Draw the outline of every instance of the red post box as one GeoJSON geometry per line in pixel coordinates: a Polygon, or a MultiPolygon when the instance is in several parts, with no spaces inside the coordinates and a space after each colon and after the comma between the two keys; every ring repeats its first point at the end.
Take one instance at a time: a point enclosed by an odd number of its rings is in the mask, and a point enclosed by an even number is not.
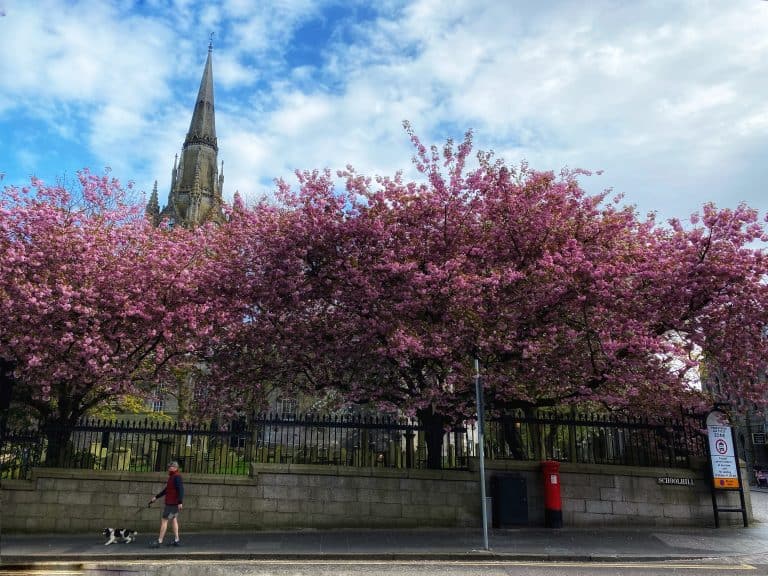
{"type": "Polygon", "coordinates": [[[556,528],[562,528],[563,524],[559,468],[560,463],[556,461],[544,461],[541,463],[544,482],[545,527],[556,528]]]}

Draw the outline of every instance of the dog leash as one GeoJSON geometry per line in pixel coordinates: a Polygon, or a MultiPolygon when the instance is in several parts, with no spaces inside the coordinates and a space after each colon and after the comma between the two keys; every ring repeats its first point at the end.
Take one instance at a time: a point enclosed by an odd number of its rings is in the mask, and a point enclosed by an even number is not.
{"type": "MultiPolygon", "coordinates": [[[[135,510],[133,516],[135,516],[139,515],[144,508],[144,506],[142,505],[135,510]]],[[[152,503],[153,502],[149,502],[147,505],[147,508],[150,508],[152,503]]]]}

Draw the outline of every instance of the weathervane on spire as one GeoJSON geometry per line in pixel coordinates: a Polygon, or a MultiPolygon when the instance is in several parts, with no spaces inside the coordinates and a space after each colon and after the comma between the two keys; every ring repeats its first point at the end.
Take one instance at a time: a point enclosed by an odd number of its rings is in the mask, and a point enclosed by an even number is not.
{"type": "Polygon", "coordinates": [[[214,32],[211,32],[210,35],[210,39],[209,44],[208,51],[211,52],[213,48],[213,42],[214,32]]]}

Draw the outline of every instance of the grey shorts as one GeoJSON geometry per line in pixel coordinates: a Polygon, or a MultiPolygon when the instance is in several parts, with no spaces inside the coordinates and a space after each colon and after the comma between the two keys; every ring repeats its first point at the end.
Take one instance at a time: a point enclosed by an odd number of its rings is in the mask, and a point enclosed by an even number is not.
{"type": "Polygon", "coordinates": [[[168,505],[166,504],[163,509],[162,518],[167,519],[172,519],[178,516],[179,512],[178,505],[168,505]]]}

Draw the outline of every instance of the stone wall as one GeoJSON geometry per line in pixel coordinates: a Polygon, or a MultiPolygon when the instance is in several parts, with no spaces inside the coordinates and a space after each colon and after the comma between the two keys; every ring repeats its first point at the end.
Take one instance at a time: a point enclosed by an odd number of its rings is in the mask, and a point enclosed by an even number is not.
{"type": "MultiPolygon", "coordinates": [[[[560,467],[561,494],[564,526],[714,526],[711,492],[704,462],[699,462],[695,470],[575,464],[563,463],[560,467]],[[660,484],[658,478],[671,478],[692,480],[693,485],[660,484]]],[[[494,476],[501,475],[519,476],[526,479],[529,521],[533,525],[544,525],[543,482],[540,465],[534,462],[489,461],[486,467],[489,496],[494,476]]],[[[738,492],[718,492],[719,507],[740,507],[738,492]]],[[[720,525],[742,525],[742,515],[737,513],[720,513],[720,525]]],[[[751,521],[751,504],[748,486],[745,492],[749,521],[751,521]]],[[[747,478],[743,461],[741,471],[743,478],[747,478]]]]}
{"type": "MultiPolygon", "coordinates": [[[[251,477],[184,474],[185,492],[182,526],[184,530],[380,527],[447,527],[476,525],[480,516],[477,475],[470,472],[341,468],[301,465],[254,464],[251,477]]],[[[144,532],[157,530],[161,508],[159,501],[150,510],[146,504],[165,484],[165,474],[51,469],[37,468],[31,481],[2,481],[2,530],[12,532],[76,532],[99,531],[105,527],[132,527],[144,532]]]]}
{"type": "MultiPolygon", "coordinates": [[[[253,466],[251,477],[185,474],[186,497],[182,520],[183,530],[210,530],[320,528],[468,527],[480,525],[478,472],[403,470],[262,464],[253,466]]],[[[158,528],[161,504],[148,508],[146,504],[165,484],[165,474],[53,469],[35,468],[32,481],[2,481],[0,493],[0,530],[10,532],[98,532],[105,526],[133,528],[153,534],[158,528]]],[[[561,473],[564,526],[709,526],[714,524],[709,488],[703,471],[562,464],[561,473]],[[658,477],[692,478],[694,487],[657,484],[658,477]]],[[[529,525],[543,525],[542,477],[538,463],[487,462],[488,496],[494,476],[510,474],[526,478],[529,525]]],[[[722,524],[740,524],[740,514],[721,514],[722,524]]],[[[738,494],[721,495],[733,506],[738,505],[738,494]]]]}

